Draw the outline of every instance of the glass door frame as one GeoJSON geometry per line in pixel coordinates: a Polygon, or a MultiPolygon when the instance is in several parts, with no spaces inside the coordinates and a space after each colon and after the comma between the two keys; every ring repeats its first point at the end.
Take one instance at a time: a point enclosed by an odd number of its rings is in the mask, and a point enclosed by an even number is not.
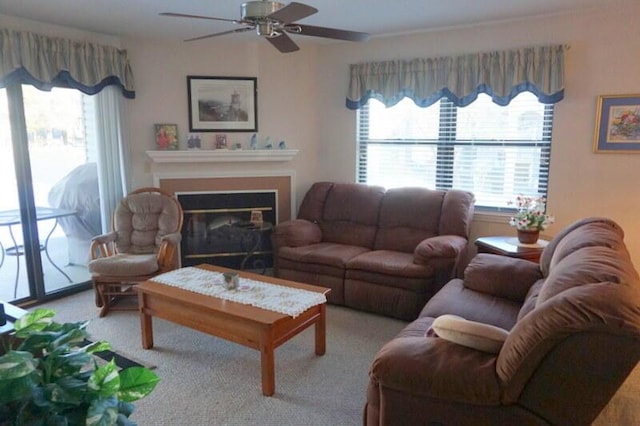
{"type": "Polygon", "coordinates": [[[18,199],[22,226],[24,253],[24,258],[28,280],[29,296],[15,300],[14,303],[22,305],[32,303],[37,303],[81,291],[90,287],[90,281],[48,293],[46,293],[43,271],[37,222],[30,157],[22,86],[21,82],[13,82],[6,86],[9,117],[11,133],[16,181],[18,188],[18,199]]]}

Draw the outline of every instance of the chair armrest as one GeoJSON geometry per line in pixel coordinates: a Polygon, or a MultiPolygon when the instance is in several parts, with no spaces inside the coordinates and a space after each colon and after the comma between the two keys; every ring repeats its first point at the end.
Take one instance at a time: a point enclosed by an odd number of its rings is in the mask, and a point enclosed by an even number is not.
{"type": "Polygon", "coordinates": [[[92,260],[100,258],[112,256],[116,253],[115,242],[118,234],[114,231],[109,233],[96,236],[91,239],[90,252],[90,256],[92,260]]]}
{"type": "Polygon", "coordinates": [[[382,388],[387,388],[416,397],[433,398],[443,401],[481,405],[499,405],[501,391],[497,376],[495,372],[497,355],[491,354],[466,347],[435,337],[398,337],[386,344],[377,354],[370,369],[370,381],[382,388]]]}
{"type": "Polygon", "coordinates": [[[419,243],[414,250],[414,263],[427,265],[444,261],[450,262],[456,260],[466,247],[468,243],[468,239],[455,235],[443,235],[429,238],[428,238],[419,243]]]}
{"type": "Polygon", "coordinates": [[[180,244],[182,236],[180,232],[175,232],[173,233],[168,234],[164,235],[161,239],[161,242],[166,242],[177,246],[178,245],[180,244]]]}
{"type": "Polygon", "coordinates": [[[463,284],[466,288],[504,298],[520,303],[524,301],[531,286],[543,277],[542,273],[538,264],[527,260],[492,254],[481,253],[476,255],[470,262],[465,270],[463,284]]]}
{"type": "Polygon", "coordinates": [[[91,241],[96,243],[99,244],[105,244],[110,243],[115,241],[117,237],[117,233],[115,232],[111,232],[109,233],[100,235],[92,238],[91,241]]]}
{"type": "Polygon", "coordinates": [[[302,219],[295,219],[293,220],[284,222],[279,224],[273,229],[272,236],[273,245],[275,250],[280,247],[298,247],[318,243],[322,241],[322,234],[319,225],[310,221],[302,219]]]}

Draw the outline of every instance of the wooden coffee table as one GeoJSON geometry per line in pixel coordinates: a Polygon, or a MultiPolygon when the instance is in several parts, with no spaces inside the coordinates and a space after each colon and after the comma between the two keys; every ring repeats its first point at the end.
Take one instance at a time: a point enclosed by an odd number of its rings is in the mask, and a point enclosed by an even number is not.
{"type": "MultiPolygon", "coordinates": [[[[261,354],[262,391],[265,396],[272,396],[275,391],[275,372],[274,349],[281,345],[311,325],[315,323],[315,355],[324,355],[326,348],[326,304],[316,305],[294,318],[288,315],[193,292],[155,282],[150,280],[137,285],[143,348],[151,349],[153,345],[152,316],[158,317],[227,340],[258,350],[261,354]]],[[[331,289],[240,271],[238,271],[241,277],[288,287],[297,288],[328,295],[331,289]]],[[[222,272],[233,271],[226,268],[204,264],[197,267],[212,271],[222,272]]]]}

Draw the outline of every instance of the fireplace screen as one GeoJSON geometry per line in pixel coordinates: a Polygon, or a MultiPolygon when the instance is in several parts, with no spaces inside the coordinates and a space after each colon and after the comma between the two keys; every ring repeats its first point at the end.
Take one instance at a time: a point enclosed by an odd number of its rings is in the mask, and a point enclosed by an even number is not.
{"type": "Polygon", "coordinates": [[[237,269],[253,270],[261,272],[272,266],[271,230],[276,222],[277,191],[243,192],[178,193],[177,197],[184,210],[184,225],[182,231],[181,254],[182,266],[191,266],[206,263],[237,269]]]}

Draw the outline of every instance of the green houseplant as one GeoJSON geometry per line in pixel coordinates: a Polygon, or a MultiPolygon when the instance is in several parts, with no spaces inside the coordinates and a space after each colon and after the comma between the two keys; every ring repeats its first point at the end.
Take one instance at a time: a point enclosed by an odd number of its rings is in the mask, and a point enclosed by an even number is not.
{"type": "Polygon", "coordinates": [[[15,334],[4,340],[4,355],[0,356],[0,425],[136,425],[128,418],[135,408],[132,403],[153,391],[159,379],[155,373],[143,367],[132,367],[119,371],[113,360],[99,367],[93,353],[111,349],[107,342],[87,343],[86,322],[60,324],[53,321],[54,311],[47,309],[37,309],[26,314],[15,322],[15,334]]]}

